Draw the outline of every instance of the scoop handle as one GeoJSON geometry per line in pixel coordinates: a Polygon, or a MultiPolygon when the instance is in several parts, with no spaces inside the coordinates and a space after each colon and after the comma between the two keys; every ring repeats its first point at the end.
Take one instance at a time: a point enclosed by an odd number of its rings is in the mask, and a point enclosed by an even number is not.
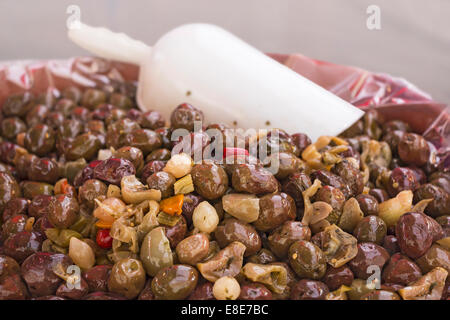
{"type": "Polygon", "coordinates": [[[131,38],[127,35],[123,33],[117,33],[103,27],[93,27],[80,22],[76,28],[69,29],[68,36],[74,43],[93,54],[103,58],[141,65],[141,63],[144,59],[151,51],[151,47],[140,41],[131,38]]]}

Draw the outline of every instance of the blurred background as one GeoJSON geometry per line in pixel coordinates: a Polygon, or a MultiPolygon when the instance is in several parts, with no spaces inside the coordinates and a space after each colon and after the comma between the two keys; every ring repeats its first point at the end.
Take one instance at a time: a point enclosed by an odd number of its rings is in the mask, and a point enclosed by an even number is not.
{"type": "Polygon", "coordinates": [[[450,0],[284,0],[132,0],[0,0],[0,60],[65,58],[86,53],[67,40],[66,33],[67,7],[73,4],[81,7],[81,20],[92,25],[104,25],[116,31],[122,31],[149,44],[154,43],[163,33],[183,23],[196,22],[205,22],[217,24],[229,30],[264,52],[289,53],[298,52],[311,57],[340,64],[352,65],[373,71],[404,77],[433,96],[435,100],[450,103],[450,97],[450,0]],[[381,30],[369,30],[365,24],[369,16],[366,12],[368,5],[377,5],[381,10],[381,30]]]}

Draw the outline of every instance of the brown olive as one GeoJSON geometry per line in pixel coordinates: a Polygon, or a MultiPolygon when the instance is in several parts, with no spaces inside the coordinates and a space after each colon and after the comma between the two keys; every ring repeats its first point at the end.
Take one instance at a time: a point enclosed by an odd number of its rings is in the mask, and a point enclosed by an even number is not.
{"type": "Polygon", "coordinates": [[[450,251],[446,248],[437,244],[433,244],[427,252],[422,256],[417,259],[416,262],[420,268],[424,273],[430,272],[433,268],[439,267],[443,268],[450,272],[450,251]]]}
{"type": "Polygon", "coordinates": [[[408,164],[419,166],[426,164],[429,158],[430,154],[430,148],[427,141],[421,136],[417,134],[413,133],[405,133],[400,141],[398,145],[398,153],[401,160],[408,164]]]}
{"type": "Polygon", "coordinates": [[[166,161],[170,160],[171,156],[171,152],[169,149],[161,148],[162,149],[157,149],[153,151],[146,157],[145,161],[148,162],[156,160],[162,161],[166,161]]]}
{"type": "MultiPolygon", "coordinates": [[[[379,203],[381,203],[389,199],[387,192],[383,189],[374,188],[369,191],[369,195],[373,196],[377,201],[379,203]]],[[[365,206],[360,204],[360,206],[364,213],[364,209],[361,207],[365,206]]]]}
{"type": "Polygon", "coordinates": [[[165,120],[160,112],[156,111],[147,111],[142,114],[139,120],[139,124],[144,128],[154,130],[165,126],[165,120]]]}
{"type": "Polygon", "coordinates": [[[47,106],[43,105],[36,105],[27,113],[26,118],[25,117],[27,126],[31,127],[44,122],[48,113],[49,113],[49,109],[47,106]]]}
{"type": "Polygon", "coordinates": [[[140,130],[135,130],[126,136],[126,145],[138,148],[142,151],[144,156],[161,147],[162,143],[161,139],[159,135],[153,131],[148,129],[138,129],[140,130]]]}
{"type": "Polygon", "coordinates": [[[280,258],[283,258],[287,256],[289,248],[294,242],[300,240],[304,240],[309,241],[311,237],[311,231],[308,226],[305,225],[298,221],[286,221],[280,226],[271,232],[268,238],[269,247],[274,254],[280,258]]]}
{"type": "Polygon", "coordinates": [[[209,163],[198,164],[194,166],[191,172],[192,177],[196,192],[200,195],[206,199],[211,200],[217,199],[224,195],[228,188],[228,177],[224,169],[220,166],[213,163],[207,162],[209,163]]]}
{"type": "Polygon", "coordinates": [[[160,270],[152,280],[152,290],[156,300],[181,300],[186,298],[190,295],[197,285],[198,277],[198,273],[196,269],[191,266],[185,265],[174,265],[160,270]]]}
{"type": "Polygon", "coordinates": [[[312,185],[311,181],[308,175],[302,172],[298,172],[290,175],[286,178],[282,184],[282,191],[291,196],[294,200],[298,209],[303,209],[304,205],[302,192],[304,191],[312,185]]]}
{"type": "Polygon", "coordinates": [[[26,134],[24,142],[27,149],[31,152],[39,156],[44,156],[50,153],[53,149],[55,145],[55,135],[53,129],[46,125],[42,124],[37,124],[29,129],[26,134]]]}
{"type": "Polygon", "coordinates": [[[446,192],[441,188],[432,184],[428,183],[421,186],[414,192],[414,202],[416,203],[422,200],[427,199],[433,199],[433,201],[427,205],[425,209],[425,213],[435,218],[444,215],[449,214],[450,210],[450,194],[446,192]]]}
{"type": "Polygon", "coordinates": [[[171,123],[171,127],[175,129],[182,128],[190,131],[194,131],[194,122],[203,122],[204,119],[203,112],[198,109],[190,104],[185,103],[180,105],[172,112],[170,120],[171,123]]]}
{"type": "Polygon", "coordinates": [[[69,227],[77,220],[79,212],[79,206],[77,201],[75,198],[65,195],[57,195],[51,199],[48,209],[48,218],[50,222],[57,228],[65,229],[69,227]]]}
{"type": "Polygon", "coordinates": [[[5,275],[0,278],[0,300],[24,300],[30,297],[29,296],[27,288],[20,276],[20,274],[15,273],[10,275],[5,275]]]}
{"type": "Polygon", "coordinates": [[[179,242],[176,247],[176,251],[179,262],[191,265],[195,265],[204,259],[208,253],[209,249],[209,242],[208,237],[204,234],[200,233],[188,237],[179,242]]]}
{"type": "Polygon", "coordinates": [[[352,271],[356,277],[362,279],[366,279],[376,271],[375,268],[376,266],[381,271],[383,267],[389,259],[389,253],[382,247],[373,243],[367,242],[358,244],[358,253],[348,264],[352,271]]]}
{"type": "Polygon", "coordinates": [[[1,121],[1,132],[3,137],[10,140],[15,140],[17,135],[23,132],[26,132],[26,128],[27,129],[25,124],[20,118],[16,117],[12,117],[10,118],[6,118],[1,121]]]}
{"type": "Polygon", "coordinates": [[[21,198],[13,198],[6,203],[4,207],[2,218],[3,222],[16,215],[26,215],[28,212],[29,202],[27,199],[21,198]]]}
{"type": "Polygon", "coordinates": [[[348,186],[340,176],[331,172],[324,170],[317,170],[313,172],[312,172],[310,176],[311,177],[311,181],[313,181],[317,179],[323,184],[321,185],[326,185],[331,186],[335,188],[340,189],[346,198],[350,197],[351,193],[349,186],[348,186]]]}
{"type": "Polygon", "coordinates": [[[343,180],[345,184],[349,187],[351,196],[355,196],[362,193],[364,186],[364,180],[361,172],[349,161],[349,160],[345,159],[338,163],[332,168],[332,172],[340,176],[343,180]]]}
{"type": "Polygon", "coordinates": [[[176,181],[176,178],[171,174],[164,171],[160,171],[160,172],[153,173],[152,175],[148,177],[146,181],[150,189],[153,189],[160,190],[162,198],[166,198],[172,196],[174,193],[174,187],[173,187],[176,181]]]}
{"type": "Polygon", "coordinates": [[[124,176],[128,176],[136,174],[136,169],[130,161],[125,159],[111,158],[106,160],[102,161],[95,166],[93,170],[93,174],[94,178],[108,182],[116,185],[120,185],[121,181],[124,176]]]}
{"type": "Polygon", "coordinates": [[[107,130],[106,141],[106,147],[112,147],[118,149],[122,147],[127,145],[127,138],[130,133],[141,128],[138,123],[129,119],[125,118],[126,119],[121,119],[115,122],[108,126],[107,130]]]}
{"type": "Polygon", "coordinates": [[[397,222],[395,231],[399,246],[402,252],[412,259],[417,258],[424,254],[431,247],[433,240],[433,236],[430,230],[430,225],[426,215],[419,213],[410,212],[410,213],[403,214],[397,222]]]}
{"type": "Polygon", "coordinates": [[[30,92],[25,92],[23,93],[9,96],[3,104],[2,109],[3,114],[7,117],[12,116],[16,116],[21,117],[25,116],[28,111],[33,107],[34,103],[33,98],[34,100],[34,95],[30,92]]]}
{"type": "Polygon", "coordinates": [[[256,229],[260,231],[268,231],[273,229],[281,225],[286,221],[290,220],[294,220],[296,217],[296,209],[294,200],[288,195],[284,193],[272,193],[264,196],[260,198],[259,204],[260,208],[260,212],[257,220],[253,224],[256,229]]]}
{"type": "Polygon", "coordinates": [[[141,172],[141,178],[144,182],[145,181],[154,173],[162,171],[166,164],[166,162],[164,161],[155,160],[147,163],[143,168],[141,172]]]}
{"type": "Polygon", "coordinates": [[[90,179],[85,181],[82,186],[78,190],[78,201],[80,205],[84,205],[91,209],[95,209],[95,199],[96,199],[102,196],[106,196],[107,192],[107,186],[102,181],[95,179],[90,179]]]}
{"type": "Polygon", "coordinates": [[[356,197],[356,201],[357,199],[360,208],[363,212],[365,216],[376,215],[378,215],[378,209],[379,211],[378,203],[377,199],[373,196],[369,194],[361,194],[357,196],[356,197]]]}
{"type": "Polygon", "coordinates": [[[240,300],[272,300],[272,293],[267,287],[260,283],[249,283],[241,286],[241,290],[240,294],[238,298],[240,300]]]}
{"type": "Polygon", "coordinates": [[[106,93],[100,90],[94,89],[88,89],[82,94],[81,105],[82,105],[87,108],[92,110],[99,105],[106,102],[107,98],[106,93]]]}
{"type": "Polygon", "coordinates": [[[382,245],[388,252],[391,255],[400,251],[400,249],[398,245],[398,241],[396,237],[392,235],[386,235],[383,241],[383,245],[382,245]]]}
{"type": "Polygon", "coordinates": [[[90,291],[91,292],[108,291],[108,287],[107,286],[111,271],[112,267],[111,265],[97,265],[83,272],[82,276],[87,283],[90,291]]]}
{"type": "Polygon", "coordinates": [[[423,275],[418,265],[407,257],[399,253],[395,253],[390,259],[383,271],[382,278],[383,282],[387,283],[391,283],[398,284],[406,286],[415,281],[419,279],[423,275]]]}
{"type": "Polygon", "coordinates": [[[345,265],[340,267],[335,268],[328,266],[327,270],[323,278],[324,283],[328,286],[328,288],[332,291],[339,289],[343,285],[347,286],[351,286],[354,279],[353,271],[352,273],[351,269],[345,265]]]}
{"type": "Polygon", "coordinates": [[[67,159],[73,161],[82,158],[89,160],[93,159],[97,154],[102,145],[101,141],[100,141],[98,136],[90,133],[86,133],[78,136],[68,144],[65,151],[65,155],[67,159]]]}
{"type": "Polygon", "coordinates": [[[67,299],[75,300],[79,300],[83,298],[84,296],[88,294],[89,290],[89,288],[87,282],[82,278],[80,278],[78,285],[70,286],[66,283],[61,284],[59,287],[56,292],[56,296],[67,299]]]}
{"type": "Polygon", "coordinates": [[[28,177],[30,180],[39,181],[45,182],[53,184],[59,179],[59,175],[58,164],[54,160],[47,158],[35,158],[31,163],[29,168],[28,177]]]}
{"type": "Polygon", "coordinates": [[[197,286],[192,292],[187,299],[188,300],[215,300],[215,298],[213,294],[213,285],[212,283],[207,281],[208,282],[200,283],[197,286]]]}
{"type": "Polygon", "coordinates": [[[328,215],[327,219],[331,224],[335,224],[339,221],[345,202],[345,196],[340,189],[330,186],[324,186],[320,188],[314,196],[315,201],[322,201],[327,203],[333,208],[332,212],[328,215]]]}
{"type": "Polygon", "coordinates": [[[312,279],[321,279],[324,275],[326,271],[326,260],[325,256],[320,248],[312,243],[304,240],[300,240],[293,243],[290,247],[288,252],[289,260],[290,265],[297,275],[301,277],[312,279]]]}
{"type": "Polygon", "coordinates": [[[353,235],[357,238],[358,242],[372,242],[381,245],[387,233],[387,225],[382,219],[377,216],[371,215],[373,216],[368,216],[363,218],[357,225],[353,231],[353,235]]]}
{"type": "Polygon", "coordinates": [[[400,296],[396,293],[388,290],[377,290],[364,294],[361,298],[361,300],[402,300],[400,296]]]}
{"type": "Polygon", "coordinates": [[[291,290],[291,296],[290,296],[292,300],[325,300],[326,296],[329,292],[329,290],[323,282],[306,279],[302,279],[293,286],[291,290]]]}
{"type": "Polygon", "coordinates": [[[12,235],[4,242],[3,247],[5,254],[13,258],[18,262],[21,263],[29,256],[41,250],[42,242],[44,241],[44,237],[41,233],[33,231],[22,231],[12,235]]]}
{"type": "Polygon", "coordinates": [[[276,179],[271,172],[264,168],[259,165],[249,164],[236,164],[232,172],[232,184],[234,189],[239,192],[245,192],[254,194],[258,194],[271,193],[277,191],[278,187],[278,183],[276,179]]]}
{"type": "Polygon", "coordinates": [[[302,153],[304,149],[312,143],[311,140],[306,134],[302,133],[296,133],[292,135],[291,134],[293,144],[298,148],[300,154],[302,153]]]}
{"type": "Polygon", "coordinates": [[[280,180],[284,179],[290,175],[304,168],[304,164],[302,160],[297,157],[293,154],[288,152],[281,152],[277,154],[275,159],[275,154],[271,154],[272,161],[278,161],[278,170],[275,174],[275,177],[280,180]]]}
{"type": "Polygon", "coordinates": [[[251,262],[257,264],[265,264],[274,263],[277,261],[277,257],[273,254],[273,252],[267,249],[263,248],[260,250],[255,254],[247,258],[247,262],[251,262]]]}
{"type": "Polygon", "coordinates": [[[177,247],[178,243],[184,239],[187,232],[187,225],[186,220],[182,215],[181,217],[175,225],[171,227],[165,227],[165,235],[169,241],[170,243],[171,248],[175,249],[177,247]]]}
{"type": "Polygon", "coordinates": [[[54,191],[54,186],[50,184],[41,182],[29,181],[22,181],[20,184],[23,194],[24,197],[28,199],[33,199],[35,196],[40,195],[53,195],[54,191]]]}
{"type": "Polygon", "coordinates": [[[414,173],[410,168],[397,167],[392,171],[387,184],[386,188],[388,192],[391,197],[395,197],[399,192],[406,190],[410,190],[414,191],[418,186],[418,182],[414,173]]]}
{"type": "Polygon", "coordinates": [[[11,175],[5,172],[0,172],[0,212],[3,212],[3,210],[7,202],[14,198],[19,197],[21,197],[21,190],[18,183],[17,182],[11,175]]]}
{"type": "Polygon", "coordinates": [[[26,223],[26,222],[28,218],[26,215],[22,214],[18,214],[13,216],[4,222],[1,227],[2,227],[2,232],[1,234],[4,240],[17,233],[20,232],[24,231],[26,223]]]}
{"type": "Polygon", "coordinates": [[[244,244],[246,248],[244,256],[250,256],[257,253],[261,248],[261,240],[259,235],[256,231],[252,226],[241,221],[233,218],[230,219],[226,219],[221,225],[219,225],[216,229],[214,234],[215,238],[218,243],[222,248],[226,246],[234,241],[238,241],[244,244]]]}

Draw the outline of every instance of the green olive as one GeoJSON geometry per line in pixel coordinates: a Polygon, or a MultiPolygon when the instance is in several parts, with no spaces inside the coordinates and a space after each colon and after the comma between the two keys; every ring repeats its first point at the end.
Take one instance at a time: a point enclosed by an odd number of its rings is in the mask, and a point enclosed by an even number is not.
{"type": "Polygon", "coordinates": [[[148,275],[155,276],[158,272],[160,270],[165,267],[172,266],[173,264],[173,257],[169,241],[165,234],[165,229],[162,227],[157,227],[149,232],[145,237],[142,243],[140,251],[140,257],[146,271],[148,275]]]}
{"type": "Polygon", "coordinates": [[[26,134],[24,140],[25,148],[31,152],[39,156],[44,156],[51,152],[55,145],[55,135],[53,129],[46,125],[42,124],[37,124],[29,129],[26,134]]]}
{"type": "Polygon", "coordinates": [[[363,218],[357,225],[353,231],[354,236],[358,239],[358,242],[372,242],[381,245],[387,233],[387,227],[386,223],[382,219],[377,216],[368,216],[363,218]]]}
{"type": "Polygon", "coordinates": [[[69,145],[65,153],[66,158],[71,161],[76,160],[80,158],[83,158],[87,160],[90,160],[96,156],[98,151],[101,147],[101,143],[99,139],[96,135],[90,133],[86,133],[76,137],[69,145]]]}
{"type": "Polygon", "coordinates": [[[85,107],[92,110],[99,105],[106,102],[107,98],[106,93],[100,90],[94,89],[87,89],[84,93],[82,97],[81,104],[85,107]]]}

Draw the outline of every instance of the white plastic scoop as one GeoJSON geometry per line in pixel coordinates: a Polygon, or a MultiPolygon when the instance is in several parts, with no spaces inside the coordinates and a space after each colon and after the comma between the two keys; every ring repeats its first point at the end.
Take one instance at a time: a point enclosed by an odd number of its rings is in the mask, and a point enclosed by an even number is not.
{"type": "Polygon", "coordinates": [[[202,109],[208,123],[218,122],[245,129],[281,128],[290,133],[303,132],[309,135],[313,141],[322,135],[337,135],[349,127],[363,115],[362,111],[262,53],[235,36],[219,27],[207,24],[190,24],[177,27],[161,37],[152,48],[141,42],[130,38],[124,34],[118,34],[104,28],[96,28],[81,24],[80,28],[69,30],[69,38],[83,48],[101,57],[141,65],[137,97],[139,107],[143,110],[158,110],[169,120],[171,112],[180,104],[186,102],[202,109]]]}

